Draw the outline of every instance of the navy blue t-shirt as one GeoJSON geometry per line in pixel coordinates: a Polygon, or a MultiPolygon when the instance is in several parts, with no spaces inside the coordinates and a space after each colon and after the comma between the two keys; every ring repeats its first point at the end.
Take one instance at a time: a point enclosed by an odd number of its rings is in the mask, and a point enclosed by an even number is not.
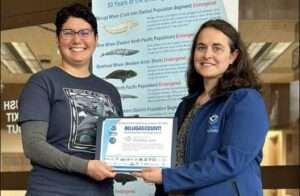
{"type": "MultiPolygon", "coordinates": [[[[44,121],[48,122],[49,126],[47,134],[47,142],[62,151],[69,154],[86,159],[94,159],[95,154],[96,134],[97,123],[100,118],[107,117],[114,117],[123,115],[120,96],[116,88],[109,83],[91,74],[89,77],[83,78],[73,77],[58,67],[55,67],[42,71],[32,76],[23,90],[19,100],[19,119],[20,123],[27,121],[44,121]]],[[[85,195],[80,191],[86,189],[93,190],[105,193],[104,189],[112,189],[112,180],[96,181],[87,176],[75,173],[69,173],[44,167],[36,163],[32,163],[33,167],[29,183],[29,188],[49,189],[49,185],[53,189],[63,187],[67,191],[68,187],[75,190],[74,194],[85,195]]]]}

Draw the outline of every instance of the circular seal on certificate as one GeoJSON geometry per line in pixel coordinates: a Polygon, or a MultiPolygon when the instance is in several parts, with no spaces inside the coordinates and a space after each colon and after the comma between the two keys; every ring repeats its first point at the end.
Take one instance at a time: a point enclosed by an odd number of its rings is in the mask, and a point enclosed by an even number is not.
{"type": "Polygon", "coordinates": [[[111,144],[115,144],[116,142],[116,138],[114,137],[110,137],[109,141],[111,144]]]}

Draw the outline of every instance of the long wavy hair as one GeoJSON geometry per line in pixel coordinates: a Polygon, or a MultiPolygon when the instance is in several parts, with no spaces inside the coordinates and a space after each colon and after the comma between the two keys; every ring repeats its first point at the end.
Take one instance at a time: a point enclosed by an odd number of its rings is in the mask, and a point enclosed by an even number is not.
{"type": "Polygon", "coordinates": [[[234,62],[230,64],[228,68],[219,80],[215,88],[212,93],[212,97],[220,94],[226,92],[241,88],[254,88],[260,92],[261,86],[257,73],[251,61],[246,48],[239,34],[233,26],[227,22],[218,18],[217,20],[210,20],[204,23],[200,28],[196,34],[193,41],[189,62],[187,73],[187,79],[188,93],[191,94],[197,92],[201,94],[204,90],[204,83],[203,78],[200,74],[196,72],[194,64],[194,58],[195,50],[197,43],[197,38],[204,28],[213,28],[220,31],[228,37],[230,41],[229,45],[231,53],[237,50],[238,55],[234,62]]]}

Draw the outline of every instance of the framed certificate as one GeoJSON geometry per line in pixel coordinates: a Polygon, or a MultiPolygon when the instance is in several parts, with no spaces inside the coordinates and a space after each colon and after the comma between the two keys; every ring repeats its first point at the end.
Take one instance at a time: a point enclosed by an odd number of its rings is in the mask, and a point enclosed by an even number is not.
{"type": "Polygon", "coordinates": [[[97,132],[96,158],[101,160],[112,166],[114,171],[122,171],[124,172],[139,171],[146,167],[152,167],[169,168],[175,166],[176,154],[176,120],[173,118],[107,118],[99,123],[99,129],[97,132]]]}

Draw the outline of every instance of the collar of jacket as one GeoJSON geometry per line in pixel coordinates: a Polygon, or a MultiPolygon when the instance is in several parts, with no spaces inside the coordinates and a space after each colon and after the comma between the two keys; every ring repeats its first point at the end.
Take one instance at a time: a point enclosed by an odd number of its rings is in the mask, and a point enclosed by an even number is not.
{"type": "MultiPolygon", "coordinates": [[[[200,96],[201,93],[200,92],[196,92],[192,94],[188,94],[187,96],[180,98],[185,101],[186,99],[186,101],[191,100],[196,100],[198,96],[200,96]]],[[[214,101],[214,100],[219,98],[221,97],[228,96],[233,93],[233,90],[229,90],[231,91],[228,91],[221,93],[218,95],[211,98],[207,103],[214,101]]]]}

